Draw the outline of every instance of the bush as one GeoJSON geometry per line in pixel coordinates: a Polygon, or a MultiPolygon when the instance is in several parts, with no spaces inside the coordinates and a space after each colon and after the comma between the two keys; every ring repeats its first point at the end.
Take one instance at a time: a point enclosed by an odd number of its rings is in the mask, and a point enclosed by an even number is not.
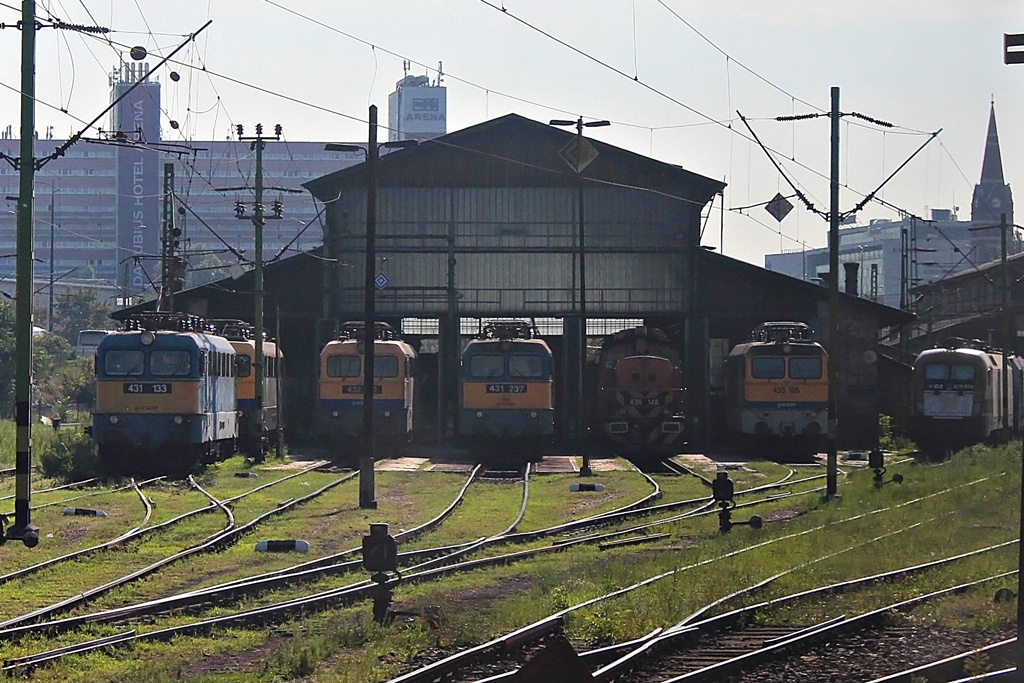
{"type": "Polygon", "coordinates": [[[80,429],[72,430],[67,429],[58,432],[56,440],[42,448],[38,460],[40,468],[44,476],[63,479],[67,481],[79,481],[97,476],[98,462],[95,445],[90,436],[80,429]]]}

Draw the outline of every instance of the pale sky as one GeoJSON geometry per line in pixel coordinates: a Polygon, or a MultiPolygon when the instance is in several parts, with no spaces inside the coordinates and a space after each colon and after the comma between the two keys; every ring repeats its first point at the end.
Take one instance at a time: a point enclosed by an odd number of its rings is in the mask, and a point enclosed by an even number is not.
{"type": "MultiPolygon", "coordinates": [[[[540,121],[562,118],[608,119],[612,126],[587,130],[587,135],[727,183],[724,222],[717,199],[701,243],[760,266],[765,253],[826,246],[826,220],[798,206],[780,225],[762,208],[736,210],[793,191],[736,116],[741,112],[790,178],[820,210],[828,211],[829,119],[777,122],[774,117],[827,111],[832,86],[840,87],[840,109],[892,123],[891,130],[846,116],[841,127],[841,210],[848,210],[894,171],[937,130],[941,131],[879,194],[888,204],[926,218],[930,208],[959,208],[960,219],[969,218],[972,189],[979,178],[991,100],[995,101],[1005,178],[1017,195],[1017,223],[1024,223],[1024,65],[1003,64],[1003,33],[1024,33],[1024,3],[1017,0],[591,0],[360,0],[68,0],[37,3],[37,17],[113,29],[106,37],[42,27],[37,33],[37,130],[65,139],[109,104],[108,74],[136,44],[146,47],[152,66],[210,19],[212,23],[172,60],[181,80],[172,82],[169,65],[156,72],[163,90],[165,140],[179,134],[191,140],[225,139],[236,124],[282,125],[287,140],[365,141],[367,106],[377,104],[382,125],[387,123],[387,97],[411,61],[409,73],[437,79],[440,61],[447,93],[449,133],[512,112],[540,121]]],[[[12,25],[22,16],[19,0],[0,2],[0,131],[10,124],[18,137],[21,34],[12,25]]],[[[894,209],[869,203],[859,218],[897,218],[894,209]]]]}

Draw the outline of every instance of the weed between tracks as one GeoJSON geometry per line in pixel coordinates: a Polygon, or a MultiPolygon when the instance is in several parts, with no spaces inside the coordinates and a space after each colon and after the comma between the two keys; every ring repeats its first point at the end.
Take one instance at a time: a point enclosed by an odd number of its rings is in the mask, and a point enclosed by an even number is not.
{"type": "MultiPolygon", "coordinates": [[[[582,545],[423,584],[401,584],[393,607],[425,616],[398,619],[386,628],[371,622],[369,603],[312,613],[276,627],[220,630],[208,636],[177,637],[171,643],[145,643],[69,659],[33,674],[37,681],[267,681],[292,680],[356,683],[385,680],[419,662],[485,640],[586,600],[664,573],[674,572],[640,589],[568,614],[566,628],[579,647],[623,640],[674,623],[722,596],[772,575],[804,565],[755,594],[728,603],[723,610],[812,587],[929,561],[1017,537],[1021,462],[1016,447],[997,450],[973,449],[942,465],[889,464],[890,472],[902,472],[906,482],[873,489],[870,471],[861,467],[840,480],[841,499],[822,504],[819,494],[799,495],[734,512],[734,520],[746,520],[752,514],[788,520],[757,530],[741,526],[719,536],[715,514],[663,524],[649,531],[671,535],[644,545],[599,550],[596,545],[582,545]],[[757,544],[800,532],[808,533],[755,548],[757,544]]],[[[346,484],[258,532],[260,539],[295,529],[316,530],[319,543],[335,537],[335,547],[354,547],[372,521],[389,521],[393,533],[433,517],[449,503],[464,479],[453,474],[380,472],[378,476],[378,511],[358,510],[355,484],[346,484]]],[[[765,612],[759,619],[767,623],[813,623],[841,613],[851,614],[932,589],[1016,568],[1017,547],[1013,546],[954,565],[765,612]]],[[[545,474],[531,479],[531,502],[522,528],[539,528],[596,511],[616,508],[649,492],[649,486],[633,471],[602,472],[594,480],[607,484],[604,493],[568,494],[571,477],[545,474]]],[[[415,543],[422,548],[491,535],[505,529],[519,509],[522,487],[490,483],[472,486],[457,517],[415,543]]],[[[311,559],[289,556],[254,558],[249,537],[229,551],[196,559],[109,598],[109,605],[182,588],[191,573],[197,586],[238,572],[249,573],[311,559]]],[[[905,612],[910,621],[980,628],[1014,623],[1016,602],[995,603],[991,598],[999,586],[1015,587],[1015,578],[956,595],[905,612]]],[[[235,605],[205,609],[201,616],[223,614],[364,579],[364,571],[248,598],[235,605]]],[[[94,626],[74,634],[7,644],[4,656],[16,656],[119,631],[115,626],[94,626]]],[[[662,477],[663,503],[707,494],[693,477],[662,477]]],[[[729,473],[741,489],[780,478],[778,465],[753,465],[750,473],[729,473]]],[[[198,615],[176,615],[131,625],[141,631],[194,621],[198,615]]],[[[93,560],[84,560],[71,573],[92,572],[93,560]]],[[[549,539],[504,550],[550,546],[549,539]]],[[[124,497],[126,509],[139,510],[139,501],[124,497]]],[[[815,484],[795,485],[794,492],[805,491],[815,484]]],[[[18,548],[19,562],[30,551],[18,548]]],[[[222,525],[224,516],[206,515],[222,525]]],[[[613,528],[637,525],[636,519],[613,528]]]]}

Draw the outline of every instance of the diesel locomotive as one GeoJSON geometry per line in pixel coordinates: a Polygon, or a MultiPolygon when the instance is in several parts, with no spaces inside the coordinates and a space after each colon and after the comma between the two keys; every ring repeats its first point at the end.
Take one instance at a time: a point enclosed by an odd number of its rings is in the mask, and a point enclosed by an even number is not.
{"type": "Polygon", "coordinates": [[[646,326],[639,326],[617,332],[605,338],[595,356],[588,362],[584,380],[584,396],[586,417],[592,441],[599,447],[604,446],[633,457],[660,457],[677,453],[686,440],[685,395],[681,357],[677,348],[662,329],[646,326]]]}

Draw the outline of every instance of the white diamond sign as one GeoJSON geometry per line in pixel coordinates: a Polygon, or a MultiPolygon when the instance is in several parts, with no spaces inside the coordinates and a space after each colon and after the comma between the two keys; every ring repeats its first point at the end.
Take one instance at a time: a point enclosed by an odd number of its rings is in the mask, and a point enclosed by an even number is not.
{"type": "Polygon", "coordinates": [[[379,272],[375,278],[374,282],[378,290],[384,290],[389,283],[389,278],[383,272],[379,272]]]}
{"type": "Polygon", "coordinates": [[[599,154],[596,148],[586,139],[577,136],[564,146],[559,153],[564,160],[578,173],[580,172],[595,159],[599,154]]]}

